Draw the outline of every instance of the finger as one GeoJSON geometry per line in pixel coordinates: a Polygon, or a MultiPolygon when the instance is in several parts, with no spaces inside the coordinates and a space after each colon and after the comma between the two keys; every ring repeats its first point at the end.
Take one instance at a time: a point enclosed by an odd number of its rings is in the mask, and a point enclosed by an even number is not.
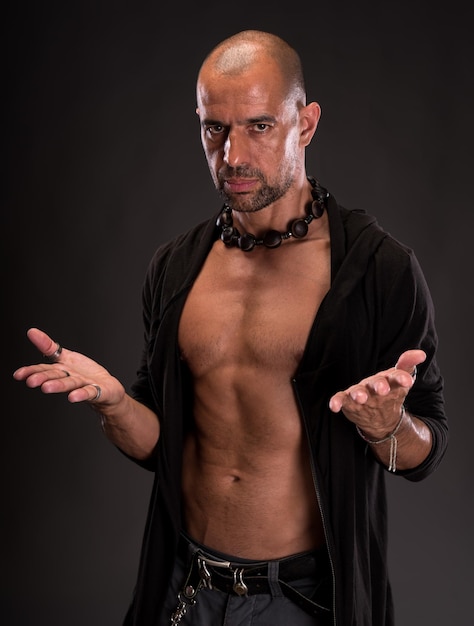
{"type": "MultiPolygon", "coordinates": [[[[61,369],[51,368],[50,370],[44,371],[37,375],[38,379],[42,377],[44,382],[39,382],[39,386],[43,384],[47,381],[62,380],[65,382],[64,379],[72,377],[71,375],[67,370],[61,369]]],[[[73,380],[68,381],[68,386],[73,385],[73,380]]]]}
{"type": "Polygon", "coordinates": [[[417,349],[412,350],[408,350],[401,354],[395,366],[395,369],[402,370],[412,374],[414,373],[416,366],[422,363],[426,360],[427,355],[423,350],[417,349]]]}
{"type": "Polygon", "coordinates": [[[370,392],[376,395],[381,396],[386,396],[389,392],[390,394],[391,386],[386,376],[382,376],[378,375],[368,379],[367,378],[366,385],[370,392]]]}
{"type": "Polygon", "coordinates": [[[51,372],[45,373],[37,374],[27,380],[27,385],[31,387],[41,387],[41,391],[44,393],[68,393],[79,386],[77,384],[84,384],[81,382],[77,383],[77,379],[65,370],[56,369],[51,372]]]}
{"type": "Polygon", "coordinates": [[[70,374],[67,370],[56,368],[50,368],[48,370],[37,372],[29,377],[26,382],[29,387],[34,388],[40,387],[42,392],[46,394],[69,393],[68,398],[70,402],[97,402],[101,398],[102,390],[99,385],[92,383],[83,384],[85,382],[70,374]]]}
{"type": "Polygon", "coordinates": [[[340,412],[342,408],[344,397],[344,392],[338,392],[330,398],[329,402],[329,406],[330,410],[336,413],[340,412]]]}
{"type": "Polygon", "coordinates": [[[329,408],[334,412],[338,412],[349,405],[355,404],[362,405],[366,403],[369,397],[367,390],[363,387],[359,386],[353,386],[347,390],[339,392],[332,396],[329,402],[329,408]]]}
{"type": "Polygon", "coordinates": [[[21,367],[13,373],[13,377],[18,381],[25,380],[30,388],[39,386],[49,379],[63,378],[71,375],[64,369],[59,369],[47,364],[38,364],[34,365],[21,367]]]}
{"type": "MultiPolygon", "coordinates": [[[[411,373],[404,370],[399,370],[395,369],[388,374],[387,378],[391,388],[395,389],[397,387],[401,388],[410,389],[413,385],[415,381],[414,373],[411,373]]],[[[417,372],[414,369],[413,372],[417,372]]]]}
{"type": "Polygon", "coordinates": [[[349,387],[348,394],[353,401],[357,404],[365,404],[369,398],[369,394],[366,388],[361,386],[349,387]]]}
{"type": "Polygon", "coordinates": [[[31,342],[43,355],[56,361],[60,356],[62,349],[59,343],[55,341],[47,334],[38,328],[29,328],[26,334],[28,338],[31,342]]]}
{"type": "Polygon", "coordinates": [[[23,366],[16,370],[13,374],[14,379],[18,381],[26,380],[31,374],[35,373],[38,367],[42,367],[40,366],[23,366]]]}
{"type": "Polygon", "coordinates": [[[94,383],[91,383],[75,389],[69,393],[68,400],[72,403],[87,402],[91,403],[98,402],[102,395],[102,388],[98,385],[94,383]]]}

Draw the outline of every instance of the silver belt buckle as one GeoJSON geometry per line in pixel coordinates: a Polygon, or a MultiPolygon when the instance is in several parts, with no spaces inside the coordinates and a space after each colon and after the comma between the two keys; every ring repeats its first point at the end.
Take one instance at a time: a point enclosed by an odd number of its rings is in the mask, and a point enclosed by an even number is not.
{"type": "Polygon", "coordinates": [[[198,566],[201,578],[203,581],[203,585],[210,589],[212,589],[211,575],[207,567],[208,565],[212,567],[228,569],[233,573],[233,591],[239,596],[247,596],[248,592],[248,588],[243,579],[244,568],[233,568],[231,562],[227,561],[219,561],[211,559],[201,554],[198,558],[198,566]]]}

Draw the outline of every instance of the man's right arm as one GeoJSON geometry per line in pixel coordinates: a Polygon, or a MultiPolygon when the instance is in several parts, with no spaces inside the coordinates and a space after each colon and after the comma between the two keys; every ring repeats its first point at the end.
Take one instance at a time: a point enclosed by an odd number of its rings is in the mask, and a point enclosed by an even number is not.
{"type": "Polygon", "coordinates": [[[100,414],[102,429],[109,440],[126,454],[136,460],[143,461],[150,457],[158,441],[160,429],[157,415],[150,409],[125,393],[122,402],[118,405],[111,406],[101,403],[92,403],[92,407],[100,414]]]}
{"type": "Polygon", "coordinates": [[[47,362],[21,367],[12,374],[16,380],[24,381],[29,388],[40,388],[43,393],[66,393],[69,401],[73,403],[87,402],[101,417],[102,427],[107,438],[127,455],[140,461],[144,461],[152,454],[159,437],[160,430],[158,417],[153,411],[127,394],[122,384],[103,367],[83,354],[63,348],[43,331],[32,327],[27,334],[34,346],[51,362],[47,362]]]}

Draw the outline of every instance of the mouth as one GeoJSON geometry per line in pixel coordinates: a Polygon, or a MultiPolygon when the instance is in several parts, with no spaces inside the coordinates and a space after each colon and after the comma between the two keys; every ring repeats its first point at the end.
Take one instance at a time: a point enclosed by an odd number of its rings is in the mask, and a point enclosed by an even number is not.
{"type": "Polygon", "coordinates": [[[233,193],[247,193],[253,190],[258,182],[259,181],[255,179],[241,178],[231,178],[224,181],[224,188],[226,192],[233,193]]]}

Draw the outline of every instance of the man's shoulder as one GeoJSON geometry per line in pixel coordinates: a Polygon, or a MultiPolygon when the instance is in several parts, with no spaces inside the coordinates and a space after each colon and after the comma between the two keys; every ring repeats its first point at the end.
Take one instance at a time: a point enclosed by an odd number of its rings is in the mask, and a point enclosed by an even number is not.
{"type": "Polygon", "coordinates": [[[163,281],[175,285],[182,284],[188,280],[202,263],[207,255],[212,244],[216,237],[216,217],[212,217],[198,223],[194,226],[169,240],[158,247],[150,260],[146,274],[146,281],[151,285],[155,285],[163,281]]]}
{"type": "Polygon", "coordinates": [[[347,241],[349,247],[357,242],[359,238],[365,239],[364,245],[367,245],[368,240],[378,241],[378,245],[376,247],[380,252],[384,252],[397,257],[404,258],[412,256],[413,250],[408,246],[394,236],[380,224],[375,216],[363,209],[348,209],[339,205],[340,215],[347,241]]]}
{"type": "Polygon", "coordinates": [[[172,238],[158,247],[155,252],[151,261],[157,263],[176,255],[192,255],[204,246],[208,246],[210,241],[214,240],[215,224],[215,218],[213,217],[202,221],[185,231],[179,233],[172,238]]]}

